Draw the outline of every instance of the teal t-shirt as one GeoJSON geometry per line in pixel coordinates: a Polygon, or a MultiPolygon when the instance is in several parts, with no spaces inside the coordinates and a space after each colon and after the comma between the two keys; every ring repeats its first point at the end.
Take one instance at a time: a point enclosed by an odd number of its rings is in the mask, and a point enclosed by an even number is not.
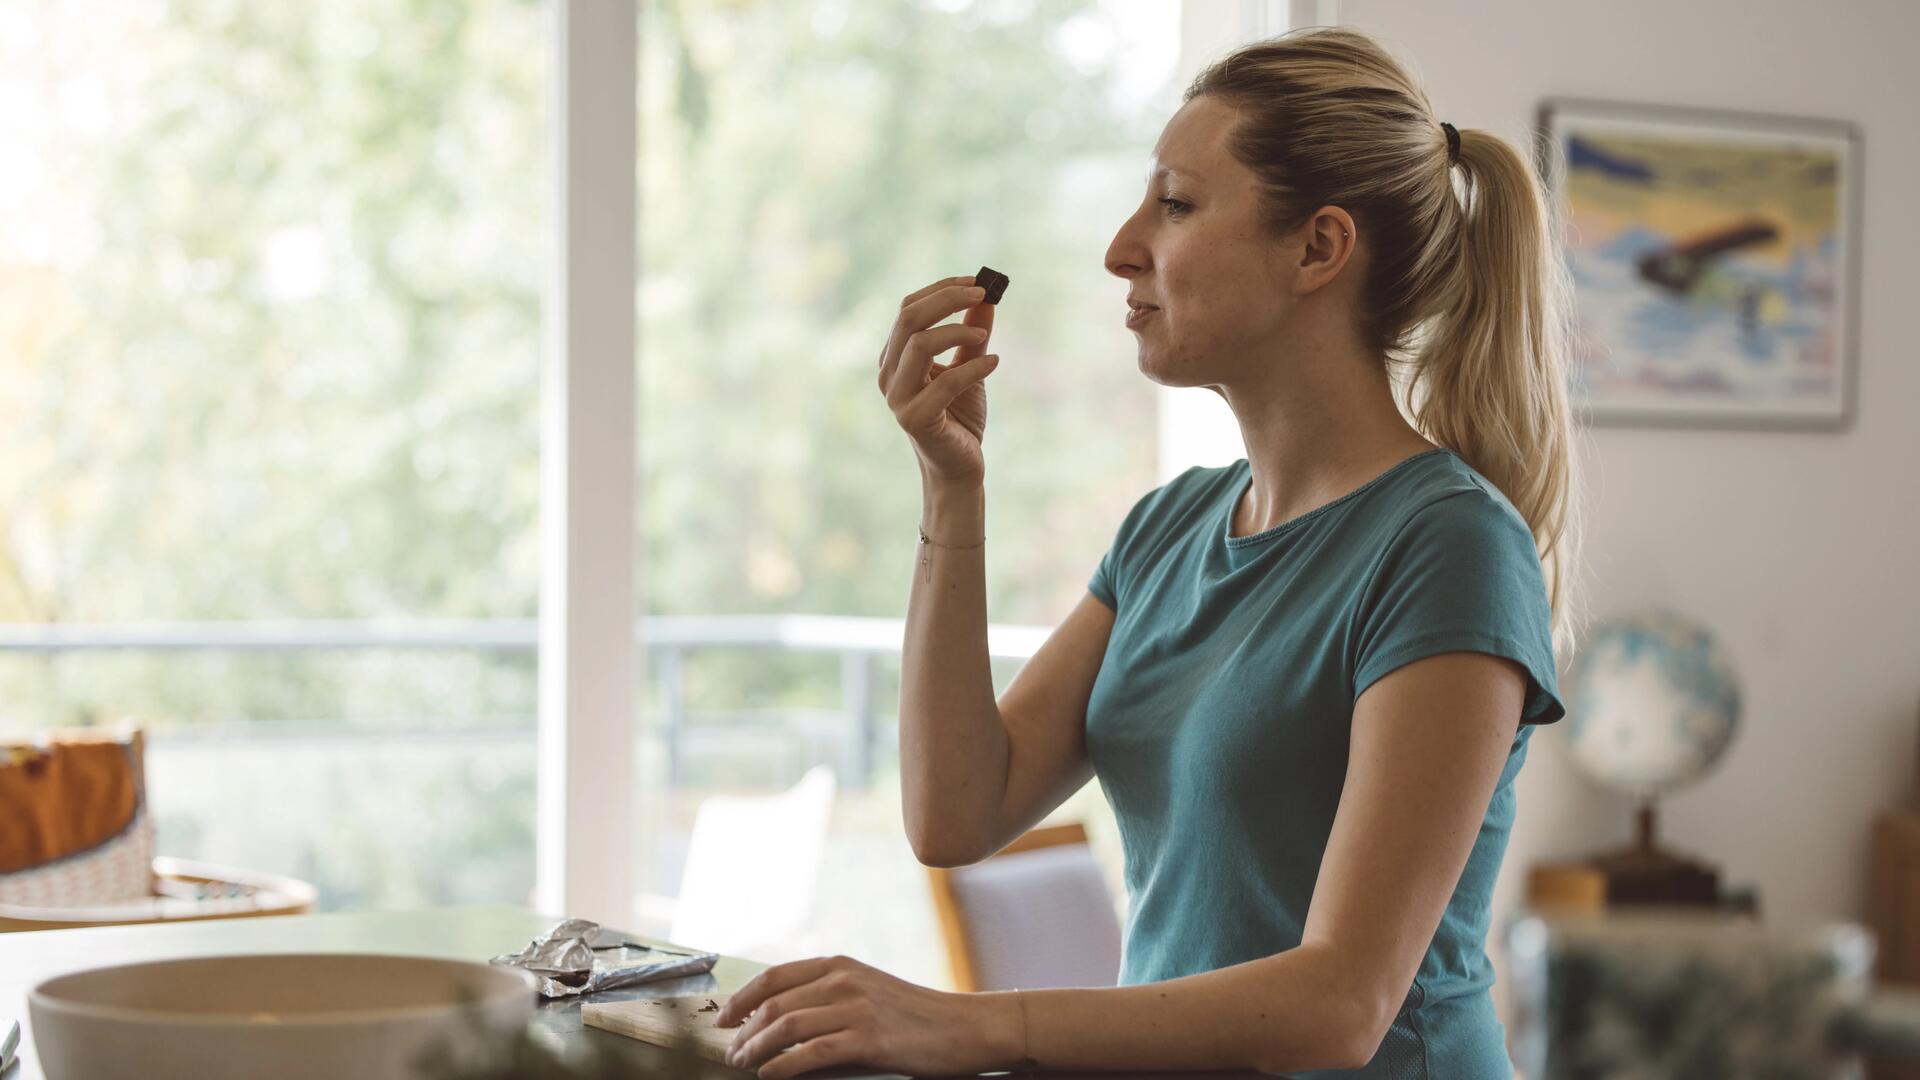
{"type": "Polygon", "coordinates": [[[1488,994],[1494,977],[1485,949],[1492,890],[1515,813],[1514,783],[1534,724],[1561,719],[1544,574],[1529,529],[1510,501],[1451,450],[1435,448],[1403,460],[1353,492],[1262,533],[1229,537],[1234,508],[1250,480],[1248,462],[1189,470],[1142,498],[1127,515],[1088,589],[1117,614],[1085,717],[1087,750],[1121,832],[1129,903],[1120,984],[1150,983],[1235,965],[1297,947],[1344,782],[1354,701],[1371,683],[1402,665],[1436,653],[1467,650],[1512,658],[1530,673],[1521,725],[1470,857],[1400,1012],[1373,1060],[1365,1069],[1302,1075],[1464,1080],[1511,1076],[1504,1035],[1488,994]]]}

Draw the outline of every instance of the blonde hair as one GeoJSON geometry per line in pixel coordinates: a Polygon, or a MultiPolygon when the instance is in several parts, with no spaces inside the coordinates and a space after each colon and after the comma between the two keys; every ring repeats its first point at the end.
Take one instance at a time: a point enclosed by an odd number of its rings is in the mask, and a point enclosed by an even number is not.
{"type": "Polygon", "coordinates": [[[1371,242],[1357,328],[1368,348],[1384,357],[1410,422],[1429,440],[1454,451],[1505,495],[1532,531],[1548,585],[1555,644],[1564,654],[1574,643],[1580,513],[1574,425],[1566,387],[1573,298],[1550,202],[1526,159],[1506,141],[1488,132],[1460,128],[1458,163],[1450,165],[1448,139],[1422,89],[1385,49],[1357,29],[1334,27],[1298,31],[1245,46],[1205,68],[1185,91],[1183,102],[1204,95],[1235,108],[1241,117],[1230,141],[1231,151],[1261,182],[1261,222],[1275,237],[1291,232],[1329,203],[1344,208],[1371,242]]]}

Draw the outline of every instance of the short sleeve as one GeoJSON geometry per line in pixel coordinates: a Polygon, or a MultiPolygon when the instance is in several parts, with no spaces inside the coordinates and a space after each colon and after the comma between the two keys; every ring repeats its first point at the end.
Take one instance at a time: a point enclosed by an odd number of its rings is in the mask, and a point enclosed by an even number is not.
{"type": "Polygon", "coordinates": [[[1122,592],[1122,569],[1125,556],[1151,493],[1136,502],[1116,530],[1114,538],[1099,562],[1088,584],[1088,590],[1111,610],[1119,611],[1119,599],[1122,592]]]}
{"type": "Polygon", "coordinates": [[[1389,544],[1367,586],[1356,615],[1353,694],[1356,698],[1376,680],[1404,665],[1429,656],[1456,651],[1477,651],[1515,660],[1529,675],[1521,723],[1551,723],[1563,717],[1552,647],[1551,611],[1540,560],[1525,521],[1508,503],[1480,489],[1453,493],[1418,508],[1389,544]]]}
{"type": "Polygon", "coordinates": [[[1115,584],[1115,550],[1118,545],[1118,537],[1110,546],[1099,562],[1094,573],[1087,586],[1088,590],[1111,610],[1118,610],[1117,590],[1115,584]]]}
{"type": "Polygon", "coordinates": [[[1125,580],[1129,553],[1134,549],[1137,535],[1168,495],[1202,469],[1198,466],[1190,467],[1177,477],[1140,497],[1122,520],[1108,549],[1102,557],[1087,586],[1089,592],[1117,613],[1126,588],[1125,580]]]}

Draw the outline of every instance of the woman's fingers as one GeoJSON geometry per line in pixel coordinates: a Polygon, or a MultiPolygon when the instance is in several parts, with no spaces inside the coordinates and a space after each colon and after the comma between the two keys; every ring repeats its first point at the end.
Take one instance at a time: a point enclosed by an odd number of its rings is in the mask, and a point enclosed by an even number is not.
{"type": "Polygon", "coordinates": [[[964,287],[973,286],[975,282],[975,275],[963,275],[942,279],[914,292],[903,299],[902,306],[904,308],[932,293],[944,287],[957,285],[964,287]]]}
{"type": "Polygon", "coordinates": [[[821,1036],[844,1030],[851,1026],[856,1010],[849,1002],[797,1008],[783,1014],[729,1052],[728,1063],[740,1068],[756,1069],[788,1047],[821,1036]]]}
{"type": "Polygon", "coordinates": [[[934,356],[957,346],[976,345],[985,341],[986,335],[978,328],[959,323],[952,323],[917,331],[908,337],[897,364],[886,387],[888,402],[898,411],[912,401],[927,383],[927,374],[934,356]]]}
{"type": "Polygon", "coordinates": [[[851,1033],[839,1032],[812,1039],[779,1056],[761,1071],[762,1080],[784,1080],[831,1066],[851,1066],[860,1064],[861,1055],[859,1038],[851,1033]]]}
{"type": "Polygon", "coordinates": [[[903,305],[894,325],[881,361],[881,385],[888,388],[894,384],[893,371],[900,364],[908,339],[947,316],[977,304],[984,298],[984,290],[971,286],[945,285],[915,299],[910,297],[903,305]]]}
{"type": "MultiPolygon", "coordinates": [[[[942,279],[909,294],[902,299],[901,307],[903,311],[917,301],[941,288],[957,285],[964,287],[972,286],[974,282],[973,274],[942,279]]],[[[883,345],[879,359],[879,366],[884,367],[893,348],[893,338],[891,334],[883,345]]]]}
{"type": "Polygon", "coordinates": [[[765,1001],[794,987],[807,984],[833,971],[839,962],[839,957],[820,957],[774,965],[757,974],[732,995],[715,1019],[717,1026],[729,1027],[745,1019],[765,1001]]]}
{"type": "MultiPolygon", "coordinates": [[[[968,308],[963,318],[963,325],[981,329],[991,333],[996,305],[981,303],[968,308]]],[[[985,354],[988,339],[982,338],[979,342],[962,345],[952,361],[954,365],[961,364],[985,354]]]]}
{"type": "Polygon", "coordinates": [[[998,354],[990,354],[969,363],[952,365],[940,372],[940,376],[927,385],[902,408],[896,410],[901,426],[910,432],[930,430],[937,426],[938,417],[969,387],[982,381],[998,367],[998,354]]]}

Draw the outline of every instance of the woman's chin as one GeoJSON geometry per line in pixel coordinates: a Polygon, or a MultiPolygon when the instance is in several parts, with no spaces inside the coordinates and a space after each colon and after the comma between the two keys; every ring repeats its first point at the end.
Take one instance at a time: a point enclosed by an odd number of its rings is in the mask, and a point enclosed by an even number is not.
{"type": "Polygon", "coordinates": [[[1211,380],[1195,377],[1195,373],[1189,369],[1179,369],[1169,370],[1155,350],[1143,344],[1137,352],[1137,368],[1144,376],[1154,383],[1171,388],[1184,388],[1208,385],[1211,380]]]}
{"type": "Polygon", "coordinates": [[[1150,352],[1143,346],[1137,353],[1137,367],[1141,374],[1154,383],[1162,385],[1169,385],[1154,366],[1150,352]]]}

